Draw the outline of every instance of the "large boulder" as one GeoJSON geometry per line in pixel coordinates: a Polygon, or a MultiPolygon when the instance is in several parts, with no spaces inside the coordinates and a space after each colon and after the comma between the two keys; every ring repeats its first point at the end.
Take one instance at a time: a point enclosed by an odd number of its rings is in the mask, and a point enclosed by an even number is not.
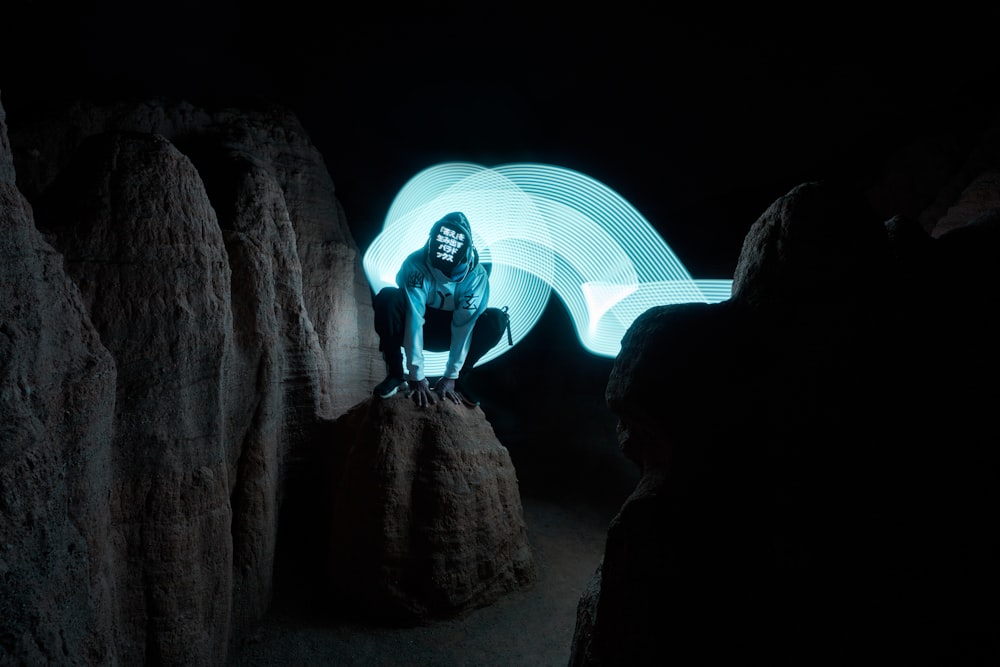
{"type": "Polygon", "coordinates": [[[114,584],[117,533],[108,510],[108,498],[122,482],[111,471],[117,369],[115,359],[103,345],[76,284],[64,273],[63,259],[36,228],[32,208],[16,187],[3,110],[0,106],[0,283],[4,287],[0,305],[0,620],[0,664],[44,664],[91,665],[112,663],[117,654],[114,641],[117,621],[114,584]]]}
{"type": "Polygon", "coordinates": [[[294,115],[277,109],[213,111],[159,101],[109,107],[82,106],[9,136],[0,125],[4,275],[2,385],[4,434],[0,462],[4,520],[0,528],[0,598],[3,604],[0,663],[218,665],[271,605],[288,466],[326,424],[369,393],[382,370],[369,320],[370,294],[328,174],[294,115]]]}
{"type": "Polygon", "coordinates": [[[501,595],[534,583],[536,568],[523,515],[516,471],[507,450],[497,439],[483,411],[441,401],[422,409],[401,393],[389,400],[368,399],[337,420],[335,444],[339,451],[330,452],[333,489],[330,505],[328,576],[334,599],[349,604],[352,612],[381,622],[410,623],[450,616],[495,602],[501,595]]]}
{"type": "Polygon", "coordinates": [[[965,658],[996,659],[998,624],[990,602],[999,593],[995,508],[1000,506],[997,452],[984,435],[992,430],[991,411],[979,388],[998,372],[996,307],[997,279],[989,268],[1000,249],[998,218],[981,179],[952,211],[967,210],[965,224],[935,239],[917,222],[898,217],[882,225],[852,189],[825,183],[802,183],[768,207],[748,233],[735,274],[731,301],[654,307],[631,324],[609,378],[606,399],[619,418],[620,447],[641,469],[640,481],[609,527],[604,559],[580,602],[571,665],[763,662],[774,664],[843,664],[862,654],[870,661],[915,664],[952,664],[965,658]]]}
{"type": "MultiPolygon", "coordinates": [[[[154,99],[101,105],[81,102],[11,130],[11,147],[17,167],[17,186],[34,203],[74,158],[81,144],[94,135],[119,132],[153,133],[168,140],[195,165],[223,230],[239,233],[256,212],[289,226],[292,266],[275,266],[281,280],[295,281],[315,338],[316,352],[304,361],[316,368],[315,385],[308,400],[321,417],[332,420],[369,395],[371,386],[385,375],[371,321],[371,293],[361,265],[360,255],[324,160],[294,113],[277,106],[206,109],[181,100],[154,99]],[[239,203],[242,197],[255,196],[242,175],[252,167],[268,184],[271,210],[247,210],[239,203]]],[[[284,317],[298,317],[297,308],[284,317]]]]}

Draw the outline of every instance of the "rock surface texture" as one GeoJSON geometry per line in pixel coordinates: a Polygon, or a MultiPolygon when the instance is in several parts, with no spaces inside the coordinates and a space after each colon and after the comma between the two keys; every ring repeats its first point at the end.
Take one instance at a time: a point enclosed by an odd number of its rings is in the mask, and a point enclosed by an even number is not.
{"type": "Polygon", "coordinates": [[[450,616],[495,602],[504,593],[531,585],[536,573],[523,514],[516,472],[506,448],[497,439],[482,411],[440,401],[422,410],[401,393],[388,400],[368,399],[338,419],[336,439],[347,450],[333,459],[332,478],[339,479],[331,505],[329,571],[334,600],[342,600],[351,607],[380,622],[411,623],[450,616]]]}
{"type": "Polygon", "coordinates": [[[64,272],[62,257],[35,228],[32,208],[16,186],[3,111],[0,107],[0,280],[3,290],[0,307],[0,577],[0,664],[102,664],[113,656],[117,626],[115,539],[108,498],[121,483],[111,472],[117,366],[91,320],[79,290],[64,272]]]}
{"type": "Polygon", "coordinates": [[[923,224],[899,215],[883,222],[856,190],[828,183],[802,183],[774,202],[749,229],[737,267],[731,301],[654,307],[632,323],[610,376],[605,397],[619,420],[621,450],[641,468],[641,479],[610,526],[603,560],[579,606],[570,665],[711,664],[848,664],[859,660],[880,664],[992,664],[998,660],[998,532],[992,528],[1000,502],[994,385],[1000,365],[996,343],[1000,212],[993,164],[987,161],[947,207],[947,221],[923,224]]]}
{"type": "Polygon", "coordinates": [[[382,372],[370,326],[370,297],[359,259],[322,160],[293,116],[278,109],[205,111],[185,104],[152,103],[109,107],[77,107],[62,117],[11,134],[0,112],[0,249],[4,291],[0,313],[2,441],[0,445],[0,664],[123,664],[218,665],[271,604],[280,516],[288,468],[324,425],[367,396],[382,372]]]}

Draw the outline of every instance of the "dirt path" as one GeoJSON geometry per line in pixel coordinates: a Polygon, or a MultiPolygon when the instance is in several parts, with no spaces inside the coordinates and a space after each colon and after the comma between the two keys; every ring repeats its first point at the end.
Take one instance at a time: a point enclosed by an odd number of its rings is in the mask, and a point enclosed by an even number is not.
{"type": "Polygon", "coordinates": [[[568,664],[578,602],[602,557],[607,528],[615,510],[595,509],[524,497],[523,508],[540,575],[531,589],[511,593],[492,605],[458,618],[407,629],[386,629],[347,624],[338,625],[292,612],[271,612],[231,663],[231,667],[285,666],[308,667],[316,666],[499,667],[564,667],[568,664]]]}

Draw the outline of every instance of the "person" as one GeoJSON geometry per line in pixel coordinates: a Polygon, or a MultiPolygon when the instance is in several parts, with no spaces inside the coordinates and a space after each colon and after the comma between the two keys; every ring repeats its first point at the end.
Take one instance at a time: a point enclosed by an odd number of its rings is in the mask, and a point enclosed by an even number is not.
{"type": "Polygon", "coordinates": [[[379,337],[379,348],[386,365],[387,377],[374,388],[374,396],[385,399],[406,388],[418,406],[425,407],[440,399],[474,408],[481,403],[470,385],[472,370],[479,359],[497,344],[505,329],[509,331],[509,322],[506,310],[488,306],[490,292],[489,275],[473,243],[470,224],[464,212],[451,212],[433,224],[425,245],[407,256],[396,275],[396,286],[383,287],[373,298],[375,331],[379,337]],[[442,376],[432,388],[425,374],[424,351],[448,352],[447,362],[442,376]],[[409,376],[404,374],[404,352],[409,376]]]}

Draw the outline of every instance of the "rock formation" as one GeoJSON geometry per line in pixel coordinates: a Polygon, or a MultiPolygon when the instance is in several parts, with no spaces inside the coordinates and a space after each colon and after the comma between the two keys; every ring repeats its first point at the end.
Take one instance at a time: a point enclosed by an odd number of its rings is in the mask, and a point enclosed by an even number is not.
{"type": "Polygon", "coordinates": [[[351,611],[380,622],[411,623],[447,617],[494,602],[505,593],[531,584],[537,575],[523,515],[517,475],[507,450],[499,441],[482,411],[441,401],[422,410],[401,393],[388,400],[368,399],[339,419],[333,441],[341,451],[330,457],[334,496],[331,500],[328,567],[333,599],[350,606],[351,611]]]}
{"type": "MultiPolygon", "coordinates": [[[[13,129],[11,145],[17,169],[17,186],[34,204],[74,159],[79,163],[78,148],[89,139],[107,133],[139,133],[163,136],[193,163],[228,243],[239,254],[259,255],[246,270],[261,272],[260,280],[274,279],[278,298],[298,299],[302,303],[281,303],[273,316],[295,328],[311,328],[297,363],[302,374],[314,373],[315,388],[303,388],[302,400],[314,404],[307,409],[332,420],[369,395],[370,378],[384,373],[371,326],[371,293],[361,267],[359,251],[351,235],[325,163],[295,115],[280,107],[205,110],[182,101],[153,100],[100,106],[80,103],[55,116],[38,118],[32,125],[13,129]]],[[[236,274],[234,286],[252,277],[236,274]]]]}
{"type": "MultiPolygon", "coordinates": [[[[274,600],[277,576],[297,575],[323,592],[317,602],[410,621],[461,612],[532,581],[514,469],[481,410],[464,411],[450,426],[433,410],[420,414],[403,398],[373,403],[368,391],[382,376],[361,262],[321,157],[294,116],[280,109],[200,109],[184,103],[154,102],[86,107],[9,132],[0,106],[0,602],[0,664],[221,664],[274,600]]],[[[729,301],[653,308],[632,324],[608,379],[606,401],[619,418],[620,448],[642,475],[609,529],[604,559],[580,604],[571,665],[748,661],[844,664],[860,653],[876,662],[913,664],[997,658],[997,457],[993,434],[998,236],[997,143],[985,143],[964,162],[949,152],[946,168],[923,167],[864,192],[839,184],[805,182],[774,202],[748,230],[729,301]]]]}
{"type": "Polygon", "coordinates": [[[3,112],[0,107],[0,272],[3,295],[0,305],[0,525],[0,664],[101,664],[113,657],[117,617],[113,584],[116,546],[108,499],[120,482],[111,472],[117,366],[92,323],[78,288],[66,275],[61,256],[35,228],[31,206],[16,187],[3,112]]]}
{"type": "Polygon", "coordinates": [[[9,144],[6,123],[1,121],[3,301],[2,411],[0,562],[0,663],[221,665],[230,647],[270,605],[285,473],[322,427],[367,395],[382,370],[369,326],[370,294],[324,164],[293,115],[279,110],[214,111],[157,102],[104,108],[78,106],[66,117],[23,129],[9,144]]]}
{"type": "Polygon", "coordinates": [[[570,664],[844,664],[858,660],[886,664],[984,664],[997,659],[998,537],[992,526],[1000,503],[992,386],[998,370],[995,259],[1000,249],[1000,211],[994,177],[976,177],[950,207],[946,229],[896,215],[884,223],[855,189],[831,183],[803,183],[772,204],[749,230],[736,270],[732,300],[721,303],[656,307],[639,317],[629,329],[608,381],[606,399],[619,418],[620,447],[641,468],[641,480],[609,528],[604,559],[580,604],[570,664]]]}

